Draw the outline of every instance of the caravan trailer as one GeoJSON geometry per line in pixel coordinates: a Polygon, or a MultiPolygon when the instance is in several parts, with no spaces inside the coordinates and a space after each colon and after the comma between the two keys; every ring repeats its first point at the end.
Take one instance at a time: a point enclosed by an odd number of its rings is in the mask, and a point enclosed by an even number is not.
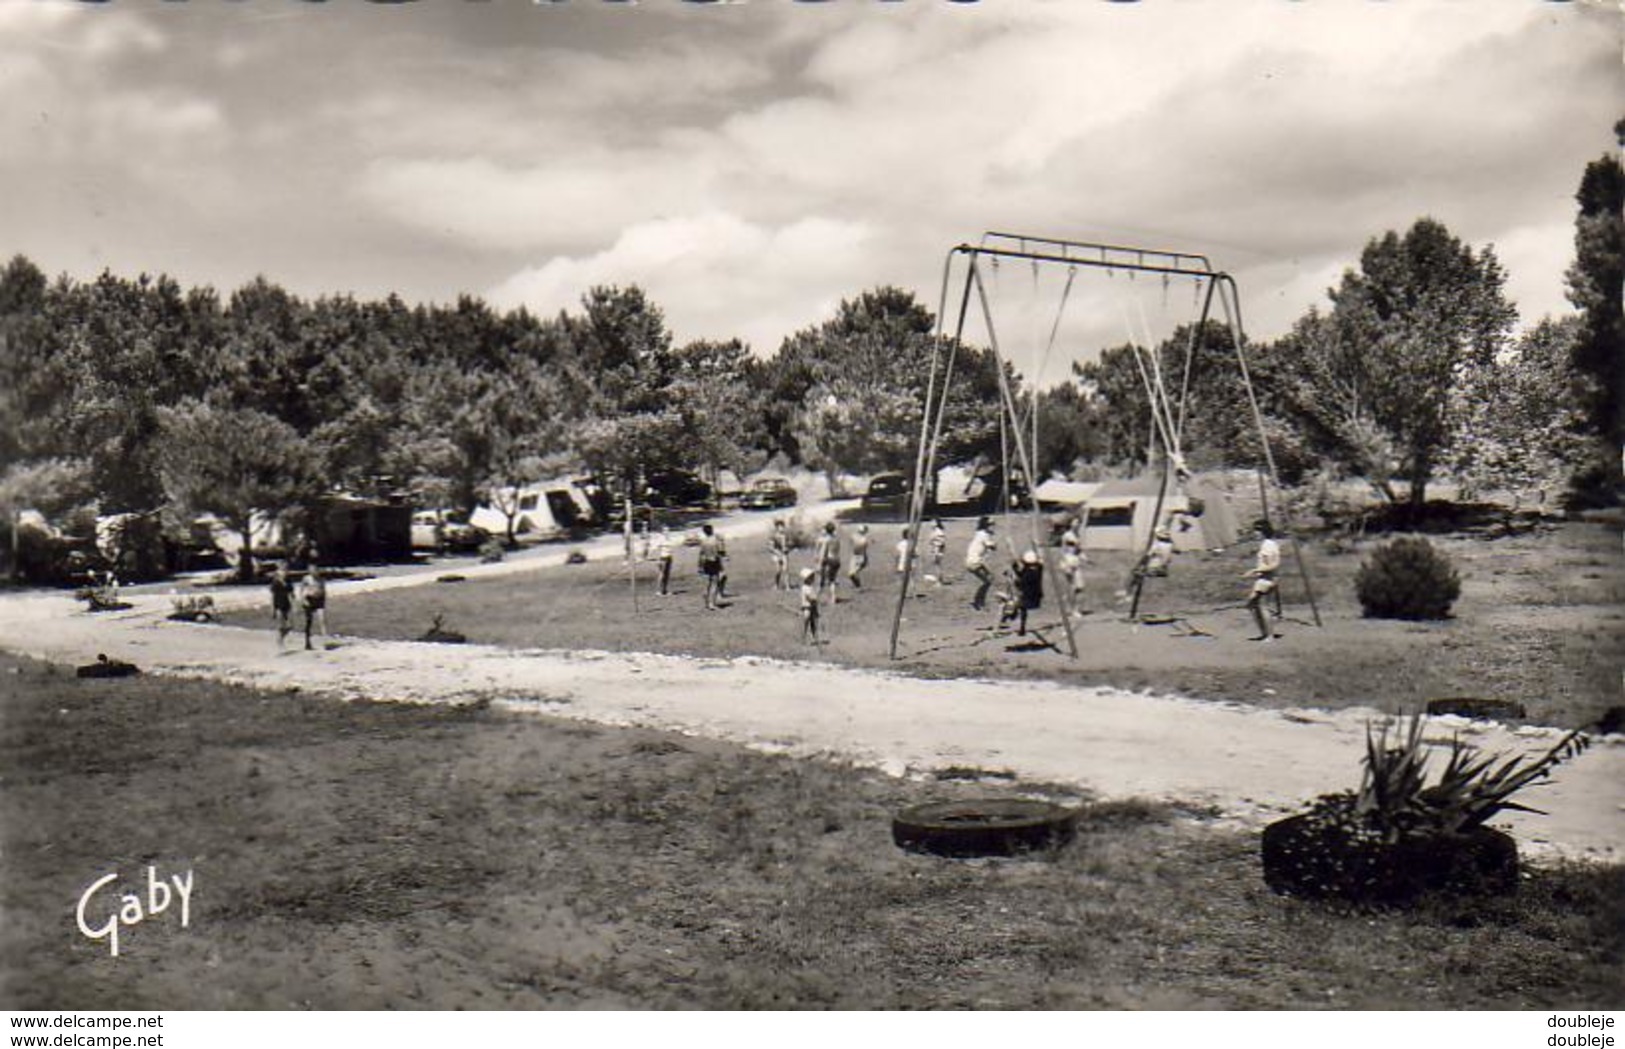
{"type": "Polygon", "coordinates": [[[589,497],[572,481],[558,481],[498,490],[489,504],[476,507],[469,521],[494,535],[505,537],[508,533],[510,510],[513,517],[513,533],[515,537],[533,541],[543,541],[567,536],[591,524],[595,516],[589,497]]]}

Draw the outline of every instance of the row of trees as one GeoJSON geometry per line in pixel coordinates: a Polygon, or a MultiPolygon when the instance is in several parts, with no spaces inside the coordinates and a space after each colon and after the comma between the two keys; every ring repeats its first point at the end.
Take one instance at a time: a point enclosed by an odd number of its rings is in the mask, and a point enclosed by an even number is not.
{"type": "MultiPolygon", "coordinates": [[[[1321,463],[1366,480],[1388,500],[1420,507],[1430,481],[1447,474],[1468,489],[1550,490],[1581,506],[1613,503],[1621,491],[1621,449],[1625,447],[1625,218],[1625,174],[1616,158],[1605,156],[1587,166],[1579,188],[1574,260],[1565,276],[1574,314],[1543,320],[1516,336],[1517,313],[1505,293],[1506,276],[1491,246],[1474,251],[1432,218],[1373,239],[1330,294],[1330,309],[1309,311],[1278,341],[1246,346],[1265,431],[1287,477],[1300,476],[1321,463]]],[[[1227,328],[1212,323],[1202,332],[1183,327],[1159,347],[1166,369],[1179,367],[1189,343],[1197,353],[1186,443],[1208,462],[1257,462],[1259,441],[1227,328]]],[[[1103,423],[1106,458],[1132,458],[1145,443],[1148,405],[1131,348],[1123,345],[1074,370],[1090,398],[1128,408],[1103,423]]],[[[1625,120],[1614,130],[1625,145],[1625,120]]]]}
{"type": "MultiPolygon", "coordinates": [[[[308,302],[261,278],[221,299],[212,288],[185,289],[169,277],[49,279],[22,256],[0,272],[0,511],[28,507],[56,517],[81,507],[165,517],[171,530],[209,512],[248,537],[253,514],[307,506],[334,489],[372,496],[409,490],[421,505],[471,509],[515,485],[567,472],[591,471],[615,493],[632,493],[653,470],[750,473],[775,456],[827,472],[871,473],[913,466],[936,320],[909,292],[880,287],[842,303],[831,319],[793,334],[765,360],[737,341],[675,344],[660,310],[638,287],[590,289],[577,311],[541,319],[522,309],[501,314],[471,295],[444,306],[325,297],[308,302]]],[[[1625,177],[1610,157],[1588,166],[1580,190],[1575,262],[1566,275],[1576,314],[1543,321],[1520,338],[1493,249],[1474,250],[1430,218],[1372,240],[1332,293],[1330,309],[1309,311],[1281,340],[1246,346],[1259,408],[1279,463],[1290,477],[1327,463],[1368,480],[1389,499],[1418,503],[1441,472],[1490,487],[1572,486],[1590,500],[1618,489],[1621,434],[1625,177]]],[[[1112,346],[1075,370],[1075,380],[1039,394],[1040,471],[1065,471],[1080,463],[1143,463],[1150,410],[1132,347],[1112,346]]],[[[1184,441],[1196,466],[1254,465],[1259,453],[1252,411],[1224,325],[1178,329],[1158,348],[1171,372],[1196,350],[1184,441]]],[[[959,347],[941,445],[944,463],[999,457],[999,364],[989,350],[959,347]]],[[[1021,377],[1006,367],[1005,378],[1020,397],[1021,377]]]]}

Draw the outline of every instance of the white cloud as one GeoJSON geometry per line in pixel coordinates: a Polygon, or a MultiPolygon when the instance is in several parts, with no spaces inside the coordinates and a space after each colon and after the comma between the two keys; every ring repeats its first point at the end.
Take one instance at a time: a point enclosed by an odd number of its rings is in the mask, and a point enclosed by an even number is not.
{"type": "MultiPolygon", "coordinates": [[[[698,335],[746,335],[769,352],[788,330],[822,319],[837,300],[877,283],[899,283],[935,300],[942,251],[989,228],[1204,249],[1242,276],[1255,334],[1274,335],[1375,235],[1433,214],[1469,243],[1497,242],[1525,311],[1559,309],[1573,189],[1584,163],[1606,146],[1621,87],[1617,26],[1591,7],[1504,2],[1131,4],[1073,1],[952,4],[900,4],[586,5],[347,13],[330,4],[252,20],[239,5],[167,19],[119,6],[0,5],[0,30],[27,24],[0,60],[0,136],[23,144],[0,177],[133,167],[138,179],[107,183],[113,211],[198,215],[191,238],[217,245],[221,230],[255,229],[253,241],[232,247],[235,274],[318,251],[309,229],[332,230],[310,272],[343,273],[346,240],[372,264],[361,279],[430,298],[492,284],[574,306],[590,281],[639,282],[698,335]],[[825,237],[832,270],[795,237],[825,237]],[[279,208],[289,217],[268,231],[262,216],[279,208]],[[809,269],[796,275],[778,261],[795,256],[809,269]],[[537,265],[505,279],[524,258],[537,265]]],[[[106,228],[96,242],[114,268],[146,246],[106,228]]],[[[35,229],[74,226],[41,215],[35,229]]]]}
{"type": "Polygon", "coordinates": [[[811,216],[782,227],[764,227],[721,211],[639,224],[628,228],[607,251],[580,257],[560,257],[514,274],[489,291],[489,299],[502,307],[526,306],[540,315],[577,310],[584,291],[597,284],[639,285],[666,311],[669,324],[679,342],[740,337],[762,353],[774,352],[784,334],[826,319],[840,298],[864,287],[852,280],[860,272],[873,233],[861,224],[811,216]]]}
{"type": "Polygon", "coordinates": [[[543,166],[520,168],[501,166],[481,157],[377,161],[368,167],[359,192],[396,221],[481,247],[512,249],[552,243],[588,243],[662,212],[684,210],[704,196],[707,175],[699,165],[643,152],[619,155],[588,147],[577,151],[561,150],[556,160],[543,166]]]}

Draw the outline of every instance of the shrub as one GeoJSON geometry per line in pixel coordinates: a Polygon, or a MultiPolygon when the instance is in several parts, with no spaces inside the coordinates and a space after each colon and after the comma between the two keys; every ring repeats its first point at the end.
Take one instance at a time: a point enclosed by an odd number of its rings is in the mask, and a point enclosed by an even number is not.
{"type": "Polygon", "coordinates": [[[1366,617],[1420,620],[1448,618],[1453,602],[1460,596],[1460,577],[1446,557],[1422,537],[1401,537],[1378,548],[1367,562],[1363,563],[1356,577],[1357,594],[1366,617]]]}

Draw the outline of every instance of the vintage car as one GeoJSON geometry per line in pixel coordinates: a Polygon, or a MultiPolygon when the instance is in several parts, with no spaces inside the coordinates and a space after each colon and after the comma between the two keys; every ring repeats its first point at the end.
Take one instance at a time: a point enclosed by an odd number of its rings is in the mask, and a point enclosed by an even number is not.
{"type": "Polygon", "coordinates": [[[411,541],[414,550],[441,550],[466,552],[479,549],[492,534],[484,528],[467,522],[452,519],[447,511],[423,510],[412,514],[411,541]]]}
{"type": "Polygon", "coordinates": [[[741,497],[739,505],[745,509],[773,509],[794,506],[797,502],[797,493],[787,479],[780,477],[770,477],[756,480],[741,497]]]}
{"type": "Polygon", "coordinates": [[[901,473],[886,473],[878,475],[871,480],[867,490],[861,501],[861,509],[866,512],[907,512],[913,489],[913,479],[901,473]]]}

